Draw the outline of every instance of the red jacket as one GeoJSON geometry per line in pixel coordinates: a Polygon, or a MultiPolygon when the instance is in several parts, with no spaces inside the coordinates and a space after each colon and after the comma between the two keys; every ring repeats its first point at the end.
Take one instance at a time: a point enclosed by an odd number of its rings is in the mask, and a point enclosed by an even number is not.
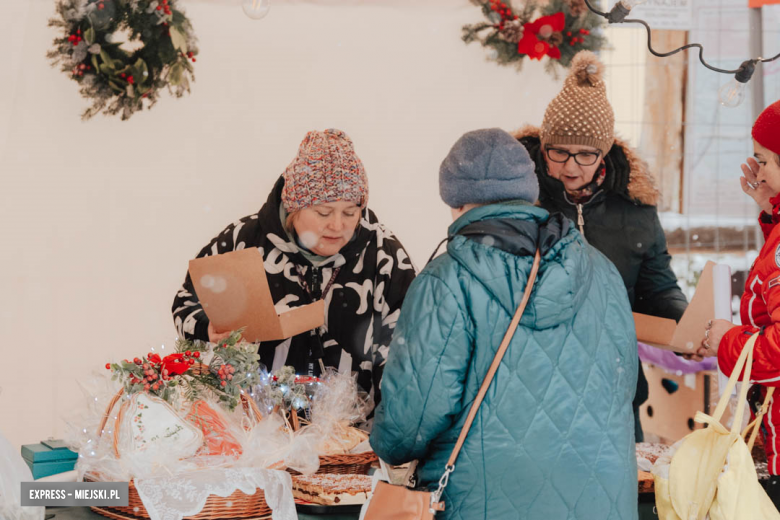
{"type": "MultiPolygon", "coordinates": [[[[751,381],[763,387],[770,386],[780,386],[780,226],[776,225],[780,220],[780,196],[771,199],[773,211],[771,216],[762,212],[759,222],[765,237],[765,243],[751,269],[746,284],[740,307],[742,326],[734,327],[724,335],[718,349],[718,365],[725,375],[729,376],[747,340],[756,332],[761,332],[754,349],[751,381]]],[[[768,412],[763,421],[762,433],[765,439],[770,474],[777,475],[780,468],[780,436],[776,435],[775,429],[780,430],[780,399],[773,398],[768,412]]],[[[762,387],[756,399],[763,402],[764,391],[762,387]]]]}

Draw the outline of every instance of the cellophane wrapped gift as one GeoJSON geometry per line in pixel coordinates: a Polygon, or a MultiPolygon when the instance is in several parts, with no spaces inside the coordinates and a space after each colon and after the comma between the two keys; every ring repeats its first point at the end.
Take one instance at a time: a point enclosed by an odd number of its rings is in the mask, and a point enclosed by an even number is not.
{"type": "MultiPolygon", "coordinates": [[[[226,518],[240,515],[230,498],[237,491],[258,497],[276,520],[295,520],[296,516],[289,474],[283,470],[286,452],[294,448],[294,438],[282,428],[281,422],[263,416],[250,396],[260,374],[256,346],[240,342],[240,333],[235,333],[217,345],[179,341],[173,353],[162,352],[106,365],[110,374],[96,375],[82,384],[89,405],[80,416],[71,419],[67,442],[80,453],[77,468],[80,477],[101,481],[130,481],[141,500],[146,513],[154,520],[177,520],[198,515],[209,501],[218,503],[226,518]],[[265,452],[250,456],[258,446],[265,452]]],[[[140,511],[134,509],[130,514],[139,515],[140,511]]]]}

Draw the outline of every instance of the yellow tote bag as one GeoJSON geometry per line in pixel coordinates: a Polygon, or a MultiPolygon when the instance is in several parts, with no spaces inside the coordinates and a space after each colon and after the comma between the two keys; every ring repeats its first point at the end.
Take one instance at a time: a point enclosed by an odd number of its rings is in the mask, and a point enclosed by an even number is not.
{"type": "Polygon", "coordinates": [[[653,469],[658,516],[662,520],[779,520],[780,515],[759,483],[749,448],[742,436],[752,430],[750,441],[751,446],[772,395],[773,387],[768,389],[766,400],[759,415],[742,435],[739,430],[746,406],[754,347],[758,334],[754,334],[743,349],[713,416],[698,412],[694,420],[709,425],[704,429],[694,431],[676,444],[668,455],[659,459],[653,469]],[[720,422],[743,366],[745,373],[732,428],[728,431],[720,422]]]}

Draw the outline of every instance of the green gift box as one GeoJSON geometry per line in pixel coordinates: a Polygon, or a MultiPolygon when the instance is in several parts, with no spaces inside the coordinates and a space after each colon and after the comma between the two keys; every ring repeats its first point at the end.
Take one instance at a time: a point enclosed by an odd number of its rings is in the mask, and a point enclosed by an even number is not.
{"type": "Polygon", "coordinates": [[[44,477],[73,470],[78,458],[78,454],[67,448],[62,441],[56,440],[46,440],[37,444],[23,445],[21,451],[22,457],[30,468],[34,479],[38,479],[44,477]]]}
{"type": "Polygon", "coordinates": [[[30,468],[34,479],[38,479],[49,476],[74,470],[77,459],[73,459],[69,461],[58,461],[37,463],[33,463],[25,459],[25,461],[30,468]]]}

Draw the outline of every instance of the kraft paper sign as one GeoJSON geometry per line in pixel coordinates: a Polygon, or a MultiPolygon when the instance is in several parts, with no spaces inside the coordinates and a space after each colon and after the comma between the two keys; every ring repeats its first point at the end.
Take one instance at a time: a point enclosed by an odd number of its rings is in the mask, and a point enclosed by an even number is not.
{"type": "Polygon", "coordinates": [[[324,325],[324,304],[322,300],[277,314],[268,284],[262,255],[256,247],[192,260],[189,263],[189,272],[196,292],[206,314],[217,331],[228,331],[244,328],[243,337],[250,342],[282,340],[324,325]]]}
{"type": "Polygon", "coordinates": [[[683,353],[694,353],[705,338],[705,332],[708,321],[716,319],[731,319],[731,274],[728,266],[707,262],[699,280],[696,291],[679,323],[675,320],[634,313],[637,339],[642,342],[663,349],[683,353]]]}

